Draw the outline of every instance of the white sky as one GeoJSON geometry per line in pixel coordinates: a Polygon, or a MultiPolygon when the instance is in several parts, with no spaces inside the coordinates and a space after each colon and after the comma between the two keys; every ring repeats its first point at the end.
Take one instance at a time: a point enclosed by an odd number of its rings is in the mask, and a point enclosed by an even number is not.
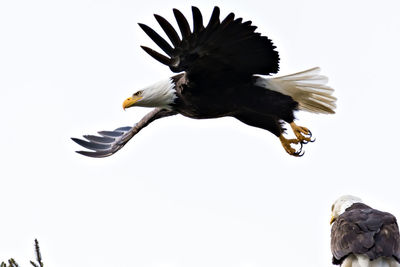
{"type": "Polygon", "coordinates": [[[237,267],[280,266],[315,267],[330,266],[329,223],[331,203],[339,196],[350,193],[363,198],[368,204],[400,216],[399,174],[398,109],[400,93],[398,74],[400,35],[399,1],[288,1],[164,1],[76,1],[4,1],[0,2],[0,103],[2,152],[0,156],[0,261],[13,257],[24,267],[33,257],[33,240],[38,237],[46,266],[68,267],[72,266],[217,267],[229,266],[237,267]],[[177,116],[157,121],[138,134],[125,148],[113,156],[105,159],[92,159],[73,153],[80,148],[68,138],[133,124],[150,110],[142,108],[133,108],[123,112],[121,102],[136,90],[171,75],[169,69],[156,62],[139,48],[140,43],[156,48],[136,24],[142,22],[159,29],[152,14],[157,13],[172,20],[172,7],[178,8],[191,19],[190,6],[197,5],[202,11],[206,23],[215,4],[220,5],[222,17],[232,11],[257,25],[259,31],[273,39],[280,53],[282,75],[318,66],[327,75],[338,99],[337,114],[332,116],[298,113],[298,123],[311,129],[318,141],[305,146],[306,154],[302,159],[287,156],[276,137],[265,131],[247,126],[231,118],[199,121],[177,116]]]}

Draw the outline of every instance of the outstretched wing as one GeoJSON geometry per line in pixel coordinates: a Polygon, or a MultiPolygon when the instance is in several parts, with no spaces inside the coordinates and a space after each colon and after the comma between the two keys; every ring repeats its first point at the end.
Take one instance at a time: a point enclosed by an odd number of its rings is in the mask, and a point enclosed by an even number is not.
{"type": "Polygon", "coordinates": [[[257,27],[251,25],[251,21],[242,22],[242,18],[235,18],[235,14],[231,13],[221,22],[219,17],[220,11],[218,7],[214,7],[209,23],[204,28],[202,15],[200,11],[197,7],[192,7],[193,19],[193,30],[191,30],[188,22],[182,13],[176,9],[173,10],[176,19],[181,33],[181,38],[170,23],[165,19],[158,15],[154,16],[168,37],[173,46],[172,46],[156,32],[145,24],[138,24],[145,32],[168,56],[163,55],[147,47],[141,46],[145,51],[158,61],[170,67],[173,72],[177,72],[186,71],[188,75],[192,80],[199,76],[204,77],[211,73],[231,76],[231,77],[256,74],[262,74],[266,75],[277,72],[279,68],[279,55],[270,39],[255,32],[257,27]]]}
{"type": "Polygon", "coordinates": [[[163,108],[156,108],[144,116],[141,120],[132,127],[122,127],[118,128],[113,131],[101,131],[97,133],[101,136],[91,135],[85,135],[83,136],[86,140],[75,138],[70,138],[75,142],[85,148],[86,148],[92,151],[75,151],[78,153],[86,156],[100,158],[110,156],[118,151],[133,137],[140,131],[152,122],[158,119],[169,116],[176,115],[177,113],[176,111],[161,109],[163,108]]]}
{"type": "Polygon", "coordinates": [[[75,138],[70,138],[75,142],[83,147],[93,151],[75,151],[78,153],[86,156],[98,158],[105,157],[109,156],[115,153],[123,147],[131,138],[134,134],[133,132],[134,128],[128,126],[118,128],[113,131],[101,131],[97,133],[101,136],[91,135],[85,135],[83,136],[86,140],[75,138]]]}
{"type": "Polygon", "coordinates": [[[340,215],[332,227],[331,238],[331,247],[334,258],[334,263],[339,264],[350,254],[365,254],[372,260],[382,257],[394,257],[399,261],[400,253],[400,239],[398,226],[395,218],[392,214],[373,209],[364,204],[357,203],[355,209],[348,210],[340,215]]]}

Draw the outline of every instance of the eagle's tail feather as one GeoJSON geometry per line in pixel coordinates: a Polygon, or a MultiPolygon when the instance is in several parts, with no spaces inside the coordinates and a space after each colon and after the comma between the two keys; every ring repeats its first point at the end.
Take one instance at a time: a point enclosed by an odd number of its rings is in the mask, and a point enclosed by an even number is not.
{"type": "Polygon", "coordinates": [[[336,108],[336,97],[332,96],[334,90],[330,87],[326,85],[328,81],[327,77],[319,74],[320,70],[319,66],[311,69],[304,71],[284,76],[272,78],[265,78],[259,77],[256,81],[256,85],[291,96],[296,101],[299,103],[299,109],[315,113],[320,113],[331,114],[335,113],[334,109],[336,108]]]}

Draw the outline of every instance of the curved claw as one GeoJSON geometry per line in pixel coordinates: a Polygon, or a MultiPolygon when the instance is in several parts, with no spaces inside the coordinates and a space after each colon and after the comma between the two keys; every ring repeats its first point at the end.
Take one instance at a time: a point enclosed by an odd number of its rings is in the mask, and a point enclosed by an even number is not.
{"type": "MultiPolygon", "coordinates": [[[[315,137],[308,142],[311,142],[312,143],[316,141],[316,138],[315,137]]],[[[311,137],[310,136],[310,138],[311,138],[311,137]]]]}
{"type": "Polygon", "coordinates": [[[298,157],[302,157],[305,153],[305,151],[300,151],[296,156],[298,157]]]}
{"type": "Polygon", "coordinates": [[[300,146],[299,150],[294,153],[293,156],[300,157],[302,157],[303,156],[305,152],[303,150],[303,143],[301,142],[299,142],[300,146]]]}
{"type": "Polygon", "coordinates": [[[298,151],[294,152],[296,153],[291,154],[296,157],[302,157],[304,155],[304,151],[300,150],[298,151]]]}

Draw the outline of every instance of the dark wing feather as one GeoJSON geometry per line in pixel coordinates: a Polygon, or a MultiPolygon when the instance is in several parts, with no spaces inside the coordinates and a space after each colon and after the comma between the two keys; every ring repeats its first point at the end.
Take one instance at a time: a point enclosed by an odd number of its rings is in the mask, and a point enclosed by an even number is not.
{"type": "Polygon", "coordinates": [[[170,65],[172,61],[171,60],[171,59],[153,50],[152,49],[145,46],[141,46],[141,48],[147,52],[148,54],[161,63],[166,65],[170,65]]]}
{"type": "Polygon", "coordinates": [[[204,27],[201,13],[198,8],[192,6],[193,20],[193,33],[192,33],[188,22],[182,13],[176,9],[173,10],[176,19],[182,36],[182,40],[178,44],[177,33],[171,29],[172,26],[164,19],[158,16],[156,18],[174,46],[171,51],[167,45],[165,40],[161,42],[161,37],[148,27],[139,24],[142,28],[149,36],[162,50],[168,54],[169,58],[162,55],[148,48],[144,48],[149,54],[162,63],[169,66],[173,72],[177,72],[186,71],[190,79],[195,80],[197,78],[222,79],[221,75],[225,75],[225,77],[249,77],[254,74],[264,74],[266,75],[277,72],[279,68],[279,55],[271,41],[267,37],[255,32],[257,27],[251,25],[251,21],[242,22],[241,18],[235,19],[235,15],[231,13],[220,23],[220,11],[218,7],[214,7],[209,23],[204,27]]]}
{"type": "Polygon", "coordinates": [[[166,53],[170,56],[172,55],[173,48],[170,46],[168,42],[164,40],[161,36],[152,29],[146,25],[144,24],[139,23],[139,25],[152,40],[166,53]]]}
{"type": "Polygon", "coordinates": [[[220,24],[219,18],[220,14],[220,10],[218,6],[214,7],[210,20],[207,26],[207,28],[212,28],[218,26],[219,22],[220,24]]]}
{"type": "Polygon", "coordinates": [[[171,41],[174,46],[179,46],[179,45],[181,41],[178,34],[170,23],[164,18],[156,14],[154,15],[159,24],[167,35],[171,41]]]}
{"type": "MultiPolygon", "coordinates": [[[[234,15],[235,17],[234,13],[230,13],[221,23],[221,27],[225,27],[234,20],[234,15]]],[[[250,23],[251,25],[251,22],[250,23]]]]}
{"type": "Polygon", "coordinates": [[[398,262],[400,258],[400,238],[398,226],[395,217],[389,213],[383,212],[373,209],[366,205],[361,203],[355,203],[341,215],[338,218],[332,227],[331,234],[331,248],[333,256],[333,264],[340,264],[350,254],[365,254],[372,260],[382,257],[394,257],[398,262]]]}
{"type": "Polygon", "coordinates": [[[202,15],[199,9],[198,8],[193,6],[192,8],[193,18],[193,32],[194,34],[198,34],[200,31],[204,29],[203,20],[202,15]]]}
{"type": "Polygon", "coordinates": [[[188,22],[182,13],[177,9],[173,9],[173,12],[178,24],[180,30],[182,35],[182,40],[188,39],[191,34],[190,27],[188,22]]]}

